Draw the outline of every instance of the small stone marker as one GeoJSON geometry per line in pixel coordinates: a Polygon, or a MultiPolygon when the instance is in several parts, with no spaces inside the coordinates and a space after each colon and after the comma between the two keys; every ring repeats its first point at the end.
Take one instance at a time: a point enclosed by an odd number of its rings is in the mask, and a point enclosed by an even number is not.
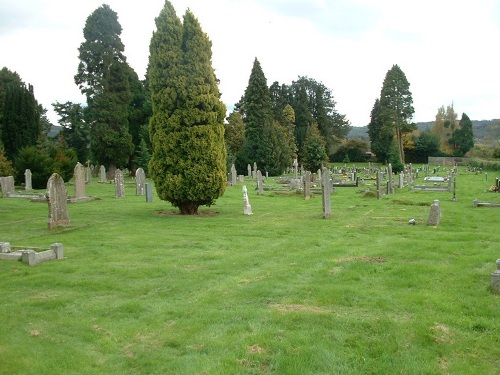
{"type": "Polygon", "coordinates": [[[50,229],[60,226],[65,226],[69,225],[70,221],[67,211],[67,192],[62,177],[56,173],[53,173],[47,183],[47,196],[49,212],[48,227],[50,229]]]}
{"type": "Polygon", "coordinates": [[[331,199],[332,185],[330,181],[328,168],[324,167],[323,166],[322,173],[322,179],[323,177],[322,186],[322,192],[323,214],[323,218],[330,218],[331,216],[331,199]]]}
{"type": "Polygon", "coordinates": [[[116,198],[123,198],[125,197],[125,193],[124,178],[122,171],[118,168],[115,172],[115,179],[114,177],[115,185],[115,189],[116,195],[115,193],[116,198]]]}
{"type": "Polygon", "coordinates": [[[89,184],[91,184],[92,180],[93,165],[89,165],[85,170],[86,174],[86,179],[85,183],[88,185],[89,184]]]}
{"type": "Polygon", "coordinates": [[[7,176],[5,177],[0,177],[0,183],[1,187],[2,195],[5,198],[12,194],[15,194],[15,189],[14,180],[13,176],[7,176]]]}
{"type": "Polygon", "coordinates": [[[498,260],[496,262],[497,270],[492,273],[491,276],[491,288],[492,292],[500,294],[500,259],[496,259],[498,260]]]}
{"type": "Polygon", "coordinates": [[[441,213],[440,210],[440,205],[439,200],[435,200],[432,204],[427,223],[427,225],[432,226],[438,226],[440,222],[441,213]]]}
{"type": "Polygon", "coordinates": [[[257,185],[258,193],[259,195],[263,195],[264,193],[263,181],[263,177],[261,171],[259,170],[258,169],[256,173],[257,177],[257,185]]]}
{"type": "Polygon", "coordinates": [[[388,186],[388,194],[394,194],[393,176],[392,165],[390,162],[388,165],[388,175],[389,179],[388,186]]]}
{"type": "Polygon", "coordinates": [[[382,182],[382,174],[380,170],[377,173],[376,187],[377,191],[377,199],[380,200],[382,196],[382,186],[381,188],[382,182]]]}
{"type": "Polygon", "coordinates": [[[248,164],[247,167],[248,178],[251,178],[252,176],[252,169],[250,164],[248,164]]]}
{"type": "Polygon", "coordinates": [[[103,164],[102,166],[101,164],[100,169],[100,183],[107,183],[106,170],[103,164]]]}
{"type": "Polygon", "coordinates": [[[243,192],[244,210],[244,214],[247,215],[251,215],[253,214],[251,206],[249,200],[248,196],[248,192],[246,186],[244,185],[242,190],[243,192]]]}
{"type": "Polygon", "coordinates": [[[82,164],[78,162],[75,167],[74,169],[75,187],[75,198],[81,198],[85,197],[85,168],[82,164]]]}
{"type": "Polygon", "coordinates": [[[152,183],[146,183],[145,186],[146,203],[147,202],[152,202],[152,183]]]}
{"type": "Polygon", "coordinates": [[[25,173],[25,190],[32,190],[32,173],[30,169],[26,169],[24,175],[25,173]]]}
{"type": "Polygon", "coordinates": [[[136,171],[135,182],[136,180],[136,195],[144,195],[145,191],[145,173],[143,169],[144,168],[138,168],[136,171]]]}

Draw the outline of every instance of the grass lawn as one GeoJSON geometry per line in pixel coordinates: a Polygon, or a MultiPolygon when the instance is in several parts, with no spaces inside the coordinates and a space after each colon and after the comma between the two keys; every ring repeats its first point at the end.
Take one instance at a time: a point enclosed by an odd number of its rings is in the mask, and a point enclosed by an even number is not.
{"type": "MultiPolygon", "coordinates": [[[[113,185],[94,182],[87,187],[87,194],[101,199],[95,201],[68,205],[71,226],[47,230],[48,205],[19,198],[0,198],[0,241],[22,246],[48,249],[51,243],[63,243],[65,259],[30,266],[16,261],[0,261],[0,374],[406,374],[500,374],[500,296],[490,293],[490,276],[500,255],[500,208],[473,207],[473,200],[500,201],[500,195],[486,191],[495,178],[460,170],[457,180],[457,201],[451,201],[452,193],[400,190],[379,200],[364,196],[361,188],[337,188],[332,198],[332,218],[323,220],[321,196],[305,201],[301,195],[266,192],[262,197],[256,194],[254,181],[246,181],[254,215],[243,215],[242,184],[229,188],[213,207],[200,207],[201,216],[179,216],[171,205],[155,197],[148,204],[143,196],[135,196],[135,186],[127,179],[126,198],[116,199],[113,185]],[[426,226],[432,200],[440,199],[442,216],[439,227],[426,226]],[[409,218],[415,218],[416,225],[408,225],[409,218]]],[[[68,185],[69,196],[75,189],[68,185]]]]}

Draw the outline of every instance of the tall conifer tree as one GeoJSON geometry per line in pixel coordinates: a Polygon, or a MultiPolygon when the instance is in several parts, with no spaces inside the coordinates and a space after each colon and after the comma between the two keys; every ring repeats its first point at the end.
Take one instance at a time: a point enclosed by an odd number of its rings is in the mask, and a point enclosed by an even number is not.
{"type": "Polygon", "coordinates": [[[183,25],[179,20],[171,3],[167,0],[156,22],[157,29],[151,38],[148,75],[152,95],[153,113],[150,123],[150,134],[153,146],[153,154],[150,164],[150,171],[160,198],[169,201],[184,214],[197,214],[199,206],[213,204],[215,200],[223,194],[226,180],[226,151],[224,141],[224,129],[225,105],[221,102],[216,78],[211,62],[211,43],[208,37],[202,30],[198,21],[190,11],[185,12],[183,25]]]}

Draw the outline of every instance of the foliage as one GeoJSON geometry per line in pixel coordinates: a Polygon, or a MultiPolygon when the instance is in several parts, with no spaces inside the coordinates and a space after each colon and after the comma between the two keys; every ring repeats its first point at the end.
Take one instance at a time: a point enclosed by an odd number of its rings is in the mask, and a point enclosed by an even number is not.
{"type": "Polygon", "coordinates": [[[416,129],[416,125],[409,122],[413,116],[414,112],[412,95],[409,89],[410,85],[404,73],[398,65],[394,65],[387,73],[384,80],[380,95],[380,113],[383,126],[390,127],[393,131],[395,135],[395,142],[398,150],[399,160],[401,164],[405,164],[405,159],[403,143],[403,134],[412,131],[416,129]]]}
{"type": "Polygon", "coordinates": [[[382,114],[382,108],[380,103],[380,99],[376,99],[371,112],[370,122],[368,126],[368,133],[371,144],[371,150],[376,156],[378,161],[384,163],[388,163],[389,151],[394,141],[394,133],[390,126],[385,123],[382,114]]]}
{"type": "Polygon", "coordinates": [[[431,156],[441,156],[442,154],[440,150],[440,144],[438,135],[430,130],[422,131],[419,136],[415,140],[415,148],[413,157],[411,162],[427,163],[428,157],[431,156]]]}
{"type": "Polygon", "coordinates": [[[32,84],[27,86],[16,82],[7,85],[4,89],[5,93],[1,134],[6,156],[11,159],[15,158],[19,150],[27,146],[35,146],[41,134],[40,117],[40,108],[35,98],[32,84]]]}
{"type": "Polygon", "coordinates": [[[322,166],[328,162],[328,157],[326,153],[326,143],[324,139],[321,135],[317,126],[314,122],[308,129],[302,150],[301,158],[301,162],[305,169],[311,171],[316,171],[322,168],[322,166]]]}
{"type": "Polygon", "coordinates": [[[66,182],[73,178],[74,173],[74,169],[79,160],[77,155],[74,149],[65,147],[58,147],[54,145],[49,146],[47,151],[52,163],[52,172],[58,173],[66,182]]]}
{"type": "Polygon", "coordinates": [[[24,181],[25,177],[24,174],[26,169],[30,169],[32,176],[32,187],[35,189],[42,189],[46,187],[49,178],[53,172],[53,161],[49,154],[46,150],[38,148],[34,146],[28,146],[21,149],[14,160],[14,165],[16,173],[14,177],[16,181],[24,181]]]}
{"type": "Polygon", "coordinates": [[[472,149],[474,145],[474,139],[472,127],[472,123],[468,116],[463,112],[458,128],[454,129],[450,138],[449,142],[453,147],[453,155],[461,157],[465,155],[468,151],[472,149]]]}
{"type": "Polygon", "coordinates": [[[225,125],[225,131],[224,136],[228,155],[236,156],[241,150],[243,146],[245,139],[245,124],[242,118],[241,113],[237,111],[232,111],[227,118],[227,122],[225,125]]]}
{"type": "Polygon", "coordinates": [[[141,139],[138,149],[136,158],[135,159],[137,166],[143,168],[145,174],[149,174],[149,163],[151,159],[151,155],[148,147],[145,140],[141,139]]]}
{"type": "Polygon", "coordinates": [[[198,21],[190,11],[185,12],[183,25],[178,18],[170,2],[166,0],[165,5],[156,21],[157,29],[151,38],[148,77],[152,94],[153,114],[150,121],[150,132],[153,145],[153,153],[149,168],[160,199],[169,201],[184,214],[197,214],[199,205],[211,205],[223,194],[226,180],[226,151],[224,143],[224,129],[225,105],[221,102],[216,78],[211,63],[211,42],[202,30],[198,21]]]}
{"type": "Polygon", "coordinates": [[[370,147],[368,143],[360,139],[349,139],[344,143],[339,146],[335,152],[330,157],[330,161],[335,162],[343,162],[347,155],[348,162],[367,162],[367,152],[370,151],[370,147]]]}
{"type": "Polygon", "coordinates": [[[90,145],[93,156],[99,164],[105,165],[108,171],[113,174],[116,166],[121,167],[127,165],[133,150],[132,136],[129,132],[129,110],[132,97],[129,80],[131,76],[131,70],[123,53],[124,46],[120,38],[122,28],[118,21],[117,14],[107,5],[105,4],[98,8],[88,17],[83,31],[85,40],[79,47],[79,60],[78,71],[74,78],[81,91],[87,97],[87,107],[85,113],[85,121],[91,126],[91,136],[90,145]]]}
{"type": "Polygon", "coordinates": [[[62,129],[59,135],[62,139],[61,141],[70,147],[75,150],[79,162],[85,164],[90,158],[90,130],[88,125],[84,120],[84,110],[80,104],[75,103],[69,102],[62,103],[56,102],[52,104],[55,112],[58,114],[59,118],[58,122],[62,129]]]}
{"type": "Polygon", "coordinates": [[[0,177],[3,176],[12,176],[14,173],[14,169],[11,161],[7,159],[3,151],[3,150],[0,149],[0,177]]]}
{"type": "Polygon", "coordinates": [[[459,127],[458,116],[454,109],[453,103],[446,107],[442,106],[438,109],[435,121],[432,127],[432,132],[438,135],[440,142],[440,148],[442,152],[448,155],[452,155],[453,153],[454,147],[451,141],[451,138],[454,131],[459,127]]]}

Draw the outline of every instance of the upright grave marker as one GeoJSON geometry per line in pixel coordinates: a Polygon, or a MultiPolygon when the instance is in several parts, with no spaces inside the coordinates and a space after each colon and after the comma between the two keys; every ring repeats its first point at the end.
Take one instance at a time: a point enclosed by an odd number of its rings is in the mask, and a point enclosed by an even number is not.
{"type": "Polygon", "coordinates": [[[101,164],[100,169],[100,183],[107,183],[106,170],[103,164],[102,166],[101,164]]]}
{"type": "Polygon", "coordinates": [[[15,189],[14,180],[13,176],[7,176],[5,177],[0,177],[0,183],[1,187],[2,195],[5,198],[12,194],[15,194],[15,189]]]}
{"type": "Polygon", "coordinates": [[[235,186],[237,183],[237,172],[234,163],[231,166],[231,182],[232,186],[235,186]]]}
{"type": "Polygon", "coordinates": [[[136,195],[144,195],[145,191],[145,173],[143,169],[144,168],[138,168],[136,171],[135,181],[136,183],[136,195]]]}
{"type": "Polygon", "coordinates": [[[440,210],[440,205],[439,200],[435,200],[432,204],[427,223],[427,225],[432,226],[438,226],[440,222],[441,213],[440,210]]]}
{"type": "Polygon", "coordinates": [[[85,197],[85,168],[82,164],[78,162],[75,167],[74,169],[75,187],[75,198],[79,199],[85,197]]]}
{"type": "Polygon", "coordinates": [[[244,214],[247,215],[251,215],[253,214],[251,206],[249,200],[248,196],[248,192],[246,186],[244,185],[242,189],[243,193],[244,209],[244,214]]]}
{"type": "Polygon", "coordinates": [[[260,170],[257,170],[256,174],[257,178],[257,183],[258,193],[259,195],[263,195],[264,193],[263,178],[262,174],[260,170]]]}
{"type": "Polygon", "coordinates": [[[30,169],[26,169],[24,174],[25,176],[25,190],[32,190],[32,173],[30,169]]]}
{"type": "Polygon", "coordinates": [[[331,199],[332,185],[330,181],[328,168],[324,167],[322,169],[322,179],[323,177],[322,186],[322,192],[323,214],[323,218],[330,218],[331,216],[331,199]]]}
{"type": "Polygon", "coordinates": [[[47,197],[49,213],[48,222],[48,228],[51,229],[60,226],[65,226],[69,225],[70,221],[67,210],[67,192],[62,178],[58,173],[53,173],[47,183],[47,197]]]}
{"type": "Polygon", "coordinates": [[[304,196],[305,200],[309,200],[311,197],[311,172],[309,171],[307,171],[304,178],[304,196]]]}
{"type": "Polygon", "coordinates": [[[114,178],[115,184],[115,193],[116,198],[124,198],[125,196],[125,192],[124,177],[122,171],[118,168],[115,172],[115,180],[114,178]]]}

